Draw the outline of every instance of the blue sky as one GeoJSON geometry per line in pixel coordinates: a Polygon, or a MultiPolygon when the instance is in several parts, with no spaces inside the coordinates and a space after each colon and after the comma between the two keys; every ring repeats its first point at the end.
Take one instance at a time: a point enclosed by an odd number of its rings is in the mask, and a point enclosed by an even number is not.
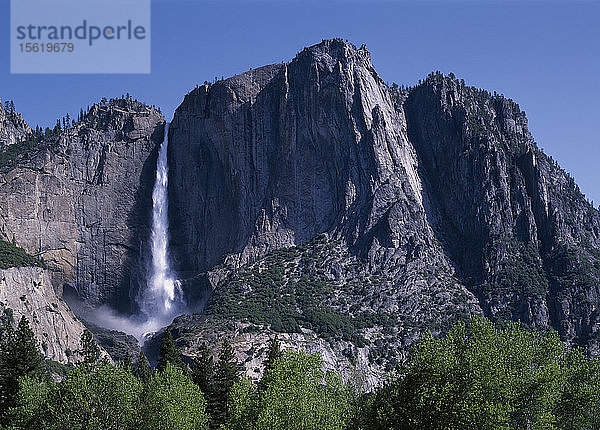
{"type": "Polygon", "coordinates": [[[330,1],[232,1],[152,0],[152,73],[148,75],[11,75],[9,71],[9,1],[1,0],[0,24],[4,30],[5,43],[0,44],[0,98],[13,100],[29,124],[51,125],[66,113],[76,117],[79,109],[107,97],[116,97],[127,92],[146,103],[158,105],[168,117],[196,83],[245,71],[250,68],[291,59],[302,48],[326,38],[342,37],[358,45],[365,43],[371,52],[374,65],[385,81],[412,85],[432,71],[452,72],[472,85],[501,93],[517,101],[527,113],[531,130],[539,145],[573,175],[583,191],[596,205],[600,204],[600,176],[597,172],[600,159],[600,142],[598,130],[600,123],[600,2],[480,2],[330,1]]]}

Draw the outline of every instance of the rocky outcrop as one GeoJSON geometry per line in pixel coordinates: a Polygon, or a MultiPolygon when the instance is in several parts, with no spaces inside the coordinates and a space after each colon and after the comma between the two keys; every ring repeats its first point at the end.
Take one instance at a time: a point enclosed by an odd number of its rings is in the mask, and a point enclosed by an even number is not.
{"type": "Polygon", "coordinates": [[[431,268],[412,266],[411,274],[394,277],[389,270],[373,271],[363,259],[350,254],[343,241],[320,234],[306,244],[272,251],[252,262],[238,267],[224,266],[210,273],[221,272],[210,301],[202,313],[177,318],[170,327],[179,347],[192,358],[202,341],[216,349],[224,337],[231,338],[249,375],[255,377],[262,373],[261,361],[265,353],[266,340],[277,334],[289,348],[322,353],[326,366],[350,376],[357,370],[370,386],[374,386],[386,373],[395,369],[405,356],[408,346],[427,329],[436,334],[445,331],[455,320],[482,313],[475,297],[455,280],[431,268]]]}
{"type": "MultiPolygon", "coordinates": [[[[414,88],[388,87],[373,68],[368,51],[339,40],[328,40],[306,49],[289,63],[267,66],[192,90],[177,110],[170,128],[170,210],[173,245],[179,272],[194,276],[215,289],[203,316],[193,322],[179,321],[185,334],[192,327],[217,324],[219,318],[254,324],[252,331],[274,330],[287,335],[312,331],[330,340],[333,350],[345,351],[351,342],[354,356],[369,356],[382,370],[393,361],[377,339],[387,332],[393,349],[404,350],[425,328],[440,333],[449,322],[481,313],[499,322],[518,320],[535,328],[555,327],[567,342],[584,345],[596,352],[600,335],[600,268],[599,215],[566,173],[538,149],[527,127],[527,119],[516,103],[502,96],[471,88],[453,77],[434,73],[414,88]],[[368,343],[346,338],[328,318],[333,315],[320,315],[323,328],[314,329],[315,309],[298,303],[314,290],[298,290],[302,276],[323,281],[324,294],[319,305],[357,322],[368,315],[378,316],[361,328],[368,343]],[[294,311],[282,325],[275,314],[255,318],[246,305],[253,302],[257,310],[275,306],[278,297],[288,297],[294,311]],[[290,247],[299,251],[275,274],[263,275],[275,250],[290,247]],[[307,260],[319,246],[312,241],[325,232],[327,251],[307,260]],[[365,286],[354,294],[352,284],[365,286]],[[357,266],[345,264],[355,258],[357,266]]],[[[217,338],[237,330],[223,321],[217,338]]]]}
{"type": "Polygon", "coordinates": [[[93,334],[95,339],[99,345],[110,357],[115,362],[133,362],[139,356],[140,350],[140,346],[138,340],[133,336],[120,331],[107,329],[82,319],[83,325],[93,334]]]}
{"type": "MultiPolygon", "coordinates": [[[[176,346],[183,355],[184,361],[191,365],[200,347],[204,342],[208,345],[216,363],[225,336],[235,351],[236,360],[242,365],[247,376],[253,379],[259,379],[264,373],[269,341],[276,336],[280,342],[282,350],[303,351],[310,353],[318,353],[322,358],[324,368],[336,372],[348,380],[359,380],[365,389],[374,389],[386,374],[382,366],[377,365],[368,348],[356,350],[352,346],[326,340],[311,330],[304,330],[298,333],[283,333],[273,331],[266,327],[258,330],[251,324],[243,322],[234,322],[191,315],[185,315],[175,319],[170,328],[172,335],[177,339],[176,346]]],[[[150,360],[155,363],[158,358],[158,353],[164,332],[160,331],[143,345],[150,360]]],[[[398,362],[402,358],[398,355],[390,358],[398,362]]]]}
{"type": "Polygon", "coordinates": [[[50,281],[50,272],[38,267],[22,267],[0,270],[0,312],[8,313],[16,324],[24,315],[28,320],[41,350],[46,358],[64,363],[80,361],[80,357],[75,354],[80,347],[80,340],[84,327],[62,299],[57,296],[50,281]]]}
{"type": "Polygon", "coordinates": [[[552,160],[538,149],[527,127],[527,119],[516,103],[503,97],[465,86],[457,80],[437,74],[430,76],[423,84],[410,91],[403,107],[407,113],[409,137],[421,161],[421,175],[426,178],[435,197],[432,201],[441,217],[435,228],[447,254],[453,259],[460,271],[460,276],[471,291],[477,295],[486,314],[498,320],[519,320],[533,327],[542,328],[549,326],[556,328],[565,340],[590,347],[596,352],[600,335],[600,215],[580,192],[573,179],[552,160]]]}
{"type": "Polygon", "coordinates": [[[31,132],[31,128],[29,126],[23,119],[21,115],[13,110],[7,111],[4,106],[0,101],[0,150],[21,141],[31,132]]]}
{"type": "Polygon", "coordinates": [[[83,120],[65,130],[44,136],[26,160],[0,176],[0,229],[8,237],[32,254],[42,256],[53,273],[53,282],[60,289],[63,285],[74,290],[90,304],[108,303],[119,309],[129,311],[131,306],[130,293],[134,290],[138,278],[137,269],[143,274],[143,245],[148,234],[152,189],[157,147],[162,140],[164,118],[158,111],[135,101],[120,99],[93,106],[83,120]]]}

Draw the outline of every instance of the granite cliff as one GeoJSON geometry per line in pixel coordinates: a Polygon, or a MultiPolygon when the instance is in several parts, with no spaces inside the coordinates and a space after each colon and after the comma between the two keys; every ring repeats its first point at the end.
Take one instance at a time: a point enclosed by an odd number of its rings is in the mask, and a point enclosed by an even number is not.
{"type": "Polygon", "coordinates": [[[0,312],[9,314],[16,325],[23,315],[27,318],[42,351],[46,358],[63,363],[80,361],[80,357],[76,355],[76,351],[80,349],[80,340],[84,327],[63,300],[57,296],[50,281],[50,273],[39,267],[21,267],[0,270],[0,312]]]}
{"type": "Polygon", "coordinates": [[[133,100],[119,99],[94,105],[79,122],[36,139],[29,146],[23,145],[27,151],[14,159],[8,160],[0,177],[0,230],[5,238],[12,240],[32,254],[42,257],[52,272],[52,281],[60,293],[64,286],[71,288],[90,305],[107,303],[123,311],[130,311],[132,301],[129,296],[135,289],[143,255],[143,244],[148,232],[148,222],[157,145],[162,141],[164,118],[158,111],[133,100]]]}
{"type": "Polygon", "coordinates": [[[191,90],[175,113],[170,132],[170,182],[172,242],[180,274],[188,274],[188,290],[214,291],[202,315],[178,318],[173,325],[181,346],[191,355],[201,339],[215,342],[224,332],[235,333],[249,373],[256,364],[253,357],[261,354],[261,333],[279,332],[285,338],[327,339],[336,360],[363,364],[371,369],[391,369],[417,335],[427,328],[438,334],[454,320],[480,313],[500,323],[516,319],[538,330],[553,326],[567,342],[582,345],[597,353],[600,330],[600,216],[558,164],[539,150],[528,130],[526,116],[513,100],[470,87],[454,77],[435,73],[411,89],[387,85],[373,68],[368,51],[340,40],[328,40],[300,52],[291,62],[263,67],[191,90]]]}
{"type": "Polygon", "coordinates": [[[7,110],[0,100],[0,149],[3,149],[20,141],[26,137],[31,131],[29,125],[25,122],[20,114],[14,110],[14,106],[12,101],[7,101],[7,110]]]}
{"type": "MultiPolygon", "coordinates": [[[[517,319],[533,329],[556,328],[565,342],[600,352],[600,216],[567,173],[537,147],[519,105],[504,96],[473,88],[451,75],[433,74],[410,89],[386,84],[374,69],[368,49],[335,39],[306,48],[290,62],[263,67],[193,89],[177,109],[169,130],[169,214],[173,262],[190,305],[197,313],[176,318],[171,327],[178,346],[190,358],[203,340],[214,346],[229,335],[250,376],[260,374],[266,339],[277,332],[286,347],[322,352],[328,365],[352,375],[358,366],[372,385],[403,360],[409,345],[426,329],[440,335],[455,321],[482,314],[501,324],[517,319]]],[[[45,262],[58,297],[66,287],[93,306],[108,304],[123,312],[135,311],[134,295],[144,283],[151,199],[157,148],[165,127],[160,112],[127,98],[94,105],[80,122],[39,139],[18,116],[0,111],[0,136],[5,146],[25,149],[5,151],[0,166],[0,230],[5,240],[14,242],[45,262]]],[[[123,336],[115,351],[135,350],[130,339],[123,336]]],[[[147,348],[155,348],[159,333],[147,348]]]]}
{"type": "MultiPolygon", "coordinates": [[[[94,105],[75,122],[65,121],[52,130],[32,131],[19,114],[0,109],[0,136],[2,143],[0,162],[0,239],[4,239],[0,291],[0,302],[18,319],[22,314],[28,318],[47,358],[63,362],[78,360],[71,354],[77,350],[84,326],[61,298],[65,289],[78,296],[90,307],[106,304],[124,312],[131,312],[136,303],[132,298],[144,280],[151,194],[157,145],[161,142],[165,122],[163,116],[155,109],[128,98],[107,101],[94,105]]],[[[87,323],[96,334],[97,339],[119,358],[124,345],[132,342],[121,334],[100,330],[92,324],[87,323]]]]}

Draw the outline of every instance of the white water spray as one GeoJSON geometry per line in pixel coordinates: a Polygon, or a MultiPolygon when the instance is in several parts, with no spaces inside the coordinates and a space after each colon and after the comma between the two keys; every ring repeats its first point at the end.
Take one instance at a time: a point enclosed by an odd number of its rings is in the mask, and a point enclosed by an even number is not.
{"type": "Polygon", "coordinates": [[[165,124],[164,139],[160,147],[157,160],[156,177],[152,195],[153,204],[151,242],[152,263],[149,276],[149,282],[147,288],[142,294],[141,309],[148,321],[144,324],[146,331],[153,331],[171,322],[172,318],[180,314],[184,306],[181,285],[170,267],[169,254],[168,217],[168,164],[167,157],[169,124],[165,124]]]}

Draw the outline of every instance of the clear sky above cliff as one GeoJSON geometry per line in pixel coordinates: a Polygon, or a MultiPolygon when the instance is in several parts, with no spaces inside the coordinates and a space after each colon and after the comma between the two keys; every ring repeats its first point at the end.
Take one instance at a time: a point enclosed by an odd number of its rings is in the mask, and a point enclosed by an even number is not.
{"type": "Polygon", "coordinates": [[[127,92],[146,103],[160,106],[166,115],[171,115],[186,93],[198,83],[238,73],[266,64],[290,60],[304,47],[332,37],[342,37],[359,46],[364,42],[371,52],[374,65],[385,81],[412,85],[432,71],[452,72],[472,85],[501,93],[517,101],[527,113],[531,130],[539,145],[573,175],[587,197],[600,204],[600,143],[598,127],[600,123],[600,2],[476,2],[310,1],[216,1],[154,0],[152,6],[152,73],[148,75],[10,75],[8,43],[9,1],[3,0],[0,12],[5,41],[0,47],[0,98],[13,100],[30,124],[48,126],[67,113],[76,117],[79,109],[106,97],[117,97],[127,92]]]}

